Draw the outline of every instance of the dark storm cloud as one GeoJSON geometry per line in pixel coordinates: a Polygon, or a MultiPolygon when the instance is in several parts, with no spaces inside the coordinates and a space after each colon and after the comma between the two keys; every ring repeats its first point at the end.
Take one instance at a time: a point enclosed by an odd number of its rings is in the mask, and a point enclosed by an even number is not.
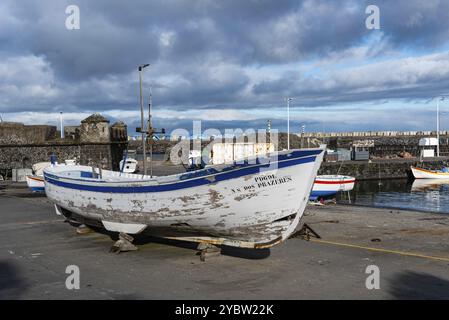
{"type": "Polygon", "coordinates": [[[305,75],[293,68],[279,77],[249,76],[248,69],[275,68],[290,63],[331,60],[336,56],[348,57],[348,50],[365,44],[373,32],[365,29],[365,9],[368,4],[377,4],[381,12],[381,29],[386,50],[373,48],[374,53],[366,54],[367,59],[384,57],[385,51],[406,50],[425,54],[446,46],[449,27],[449,2],[432,0],[424,2],[416,0],[390,1],[328,1],[320,0],[270,1],[266,0],[186,1],[153,1],[67,0],[59,1],[5,0],[0,5],[0,55],[3,62],[0,66],[0,111],[57,110],[62,107],[70,111],[83,110],[136,109],[138,95],[136,66],[147,61],[151,66],[145,76],[147,86],[152,83],[155,101],[159,104],[171,109],[198,108],[269,108],[279,103],[285,95],[302,97],[301,103],[310,106],[393,98],[411,99],[427,97],[444,91],[448,84],[449,72],[446,68],[449,58],[445,55],[400,64],[376,63],[373,68],[349,66],[346,70],[332,70],[332,62],[322,68],[318,76],[305,75]],[[81,30],[69,31],[65,28],[65,8],[72,3],[78,5],[81,11],[81,30]]]}
{"type": "MultiPolygon", "coordinates": [[[[92,76],[102,77],[106,74],[117,74],[133,71],[138,61],[169,62],[174,66],[187,63],[199,64],[210,56],[218,56],[221,60],[241,64],[259,64],[284,63],[345,48],[359,41],[369,32],[364,26],[366,4],[372,2],[356,1],[179,1],[112,1],[101,0],[25,1],[7,1],[12,15],[21,22],[20,33],[11,33],[9,39],[19,48],[37,55],[45,55],[58,74],[77,79],[92,76]],[[81,29],[75,32],[69,32],[64,28],[65,9],[68,4],[77,4],[81,11],[81,29]],[[173,45],[165,49],[159,38],[163,32],[172,32],[173,45]]],[[[448,32],[449,2],[431,1],[376,1],[381,10],[382,29],[399,45],[415,42],[437,45],[448,32]]]]}

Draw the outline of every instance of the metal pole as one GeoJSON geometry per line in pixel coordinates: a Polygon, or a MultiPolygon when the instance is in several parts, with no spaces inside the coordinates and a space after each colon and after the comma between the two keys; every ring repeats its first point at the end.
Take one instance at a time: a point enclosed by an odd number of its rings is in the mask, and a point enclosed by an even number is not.
{"type": "Polygon", "coordinates": [[[438,98],[437,101],[437,157],[441,156],[440,155],[439,136],[439,104],[440,98],[438,98]]]}
{"type": "MultiPolygon", "coordinates": [[[[151,114],[152,106],[152,90],[150,85],[149,109],[149,119],[148,130],[152,130],[152,118],[151,114]]],[[[153,171],[153,165],[152,161],[153,151],[153,140],[151,140],[150,143],[150,176],[152,179],[153,171]]],[[[151,133],[150,139],[153,139],[153,135],[151,133]]]]}
{"type": "Polygon", "coordinates": [[[287,101],[287,149],[290,150],[290,120],[289,105],[292,98],[287,97],[286,99],[287,101]]]}
{"type": "Polygon", "coordinates": [[[60,136],[62,140],[64,137],[63,119],[62,112],[60,112],[60,136]]]}
{"type": "Polygon", "coordinates": [[[289,112],[289,105],[290,99],[287,99],[287,119],[288,117],[287,122],[287,135],[288,133],[287,140],[287,149],[290,150],[290,127],[289,123],[290,119],[289,112]]]}
{"type": "Polygon", "coordinates": [[[301,128],[301,148],[304,148],[304,141],[305,129],[305,125],[302,125],[301,128]]]}
{"type": "Polygon", "coordinates": [[[141,129],[143,152],[143,175],[146,175],[147,170],[146,169],[146,143],[145,138],[144,114],[143,103],[142,86],[142,82],[143,78],[142,73],[143,67],[139,65],[139,72],[140,92],[140,97],[141,117],[141,129]]]}

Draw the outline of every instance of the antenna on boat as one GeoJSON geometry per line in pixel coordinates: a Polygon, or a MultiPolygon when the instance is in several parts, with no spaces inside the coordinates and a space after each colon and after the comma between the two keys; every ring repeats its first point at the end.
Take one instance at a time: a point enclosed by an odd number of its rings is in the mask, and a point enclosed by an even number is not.
{"type": "Polygon", "coordinates": [[[153,166],[152,162],[153,152],[153,148],[154,138],[155,134],[165,134],[165,129],[163,128],[159,131],[153,127],[152,122],[152,88],[150,85],[149,95],[149,99],[148,110],[149,110],[147,130],[145,132],[148,136],[149,140],[150,152],[150,175],[152,178],[153,174],[153,166]]]}
{"type": "MultiPolygon", "coordinates": [[[[149,133],[152,128],[152,117],[151,113],[152,109],[152,88],[150,85],[149,94],[149,106],[148,125],[148,129],[149,133]]],[[[151,133],[150,138],[150,177],[154,176],[153,175],[153,165],[152,161],[153,153],[153,137],[151,133]]]]}

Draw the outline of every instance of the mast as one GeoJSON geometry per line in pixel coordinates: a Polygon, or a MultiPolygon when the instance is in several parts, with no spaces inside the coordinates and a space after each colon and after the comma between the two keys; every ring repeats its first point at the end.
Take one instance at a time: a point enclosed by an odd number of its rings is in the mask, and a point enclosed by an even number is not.
{"type": "Polygon", "coordinates": [[[138,68],[139,73],[140,93],[140,98],[141,118],[141,126],[140,130],[142,137],[143,157],[143,175],[146,175],[147,172],[146,167],[146,134],[145,136],[146,131],[144,125],[144,115],[143,102],[142,85],[143,77],[142,73],[143,69],[149,66],[149,64],[143,64],[145,65],[140,65],[138,68]]]}

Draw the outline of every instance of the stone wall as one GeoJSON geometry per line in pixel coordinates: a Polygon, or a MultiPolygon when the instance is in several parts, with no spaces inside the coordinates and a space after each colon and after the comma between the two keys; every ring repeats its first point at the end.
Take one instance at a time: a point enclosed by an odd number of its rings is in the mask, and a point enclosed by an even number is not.
{"type": "Polygon", "coordinates": [[[441,169],[442,166],[449,166],[449,158],[445,157],[440,160],[433,159],[431,160],[420,161],[416,159],[399,159],[387,161],[349,161],[341,163],[342,162],[323,162],[318,173],[322,175],[334,174],[338,174],[354,176],[359,180],[385,179],[404,178],[411,177],[411,173],[410,166],[423,167],[427,169],[441,169]]]}
{"type": "MultiPolygon", "coordinates": [[[[354,143],[367,142],[372,142],[373,146],[369,147],[370,157],[373,158],[392,158],[397,157],[400,152],[407,152],[416,157],[420,157],[422,147],[419,146],[419,139],[430,136],[382,136],[370,137],[366,137],[329,137],[321,138],[322,143],[326,144],[328,148],[333,149],[342,148],[351,149],[354,143]]],[[[449,156],[449,136],[442,136],[440,139],[440,155],[445,156],[449,156]]]]}
{"type": "Polygon", "coordinates": [[[50,161],[50,157],[52,154],[56,155],[58,162],[62,162],[67,159],[72,159],[76,158],[80,164],[84,165],[93,164],[97,166],[103,165],[105,169],[119,170],[119,162],[122,158],[123,151],[126,149],[126,143],[100,143],[96,144],[70,143],[66,143],[52,144],[48,143],[46,144],[0,145],[0,174],[10,176],[11,169],[16,168],[30,168],[34,163],[50,161]]]}
{"type": "Polygon", "coordinates": [[[67,126],[65,130],[67,134],[66,139],[61,139],[56,136],[57,131],[55,126],[41,125],[25,125],[21,123],[5,122],[0,122],[0,174],[10,176],[11,169],[18,168],[29,168],[37,162],[49,162],[51,155],[56,155],[59,163],[69,159],[76,159],[81,165],[88,165],[101,166],[106,169],[119,170],[119,163],[127,146],[127,126],[122,122],[117,122],[110,127],[109,121],[100,114],[96,113],[81,121],[81,126],[67,126]]]}
{"type": "Polygon", "coordinates": [[[54,139],[57,133],[56,126],[40,125],[25,125],[21,123],[7,122],[0,122],[0,144],[8,144],[31,143],[42,143],[49,140],[54,139]]]}

